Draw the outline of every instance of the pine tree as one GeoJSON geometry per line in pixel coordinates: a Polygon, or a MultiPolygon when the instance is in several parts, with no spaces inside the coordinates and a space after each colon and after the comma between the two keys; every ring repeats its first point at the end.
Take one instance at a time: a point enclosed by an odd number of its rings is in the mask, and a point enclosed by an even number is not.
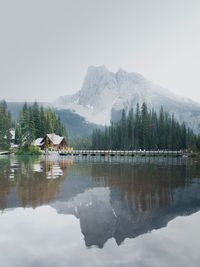
{"type": "Polygon", "coordinates": [[[41,123],[42,125],[40,118],[40,113],[39,106],[37,102],[35,102],[32,107],[32,113],[33,121],[35,132],[35,138],[37,138],[41,137],[41,123]]]}
{"type": "Polygon", "coordinates": [[[0,104],[0,149],[8,149],[10,147],[11,139],[11,135],[10,130],[12,125],[11,120],[11,115],[7,108],[7,104],[6,101],[1,101],[0,104]]]}
{"type": "Polygon", "coordinates": [[[143,103],[141,109],[141,148],[144,149],[148,149],[149,147],[149,123],[148,112],[146,103],[143,103]]]}

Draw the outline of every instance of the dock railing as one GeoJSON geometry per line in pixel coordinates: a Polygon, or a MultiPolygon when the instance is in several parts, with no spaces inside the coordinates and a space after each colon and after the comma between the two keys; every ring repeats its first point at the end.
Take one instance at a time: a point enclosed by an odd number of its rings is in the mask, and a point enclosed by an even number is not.
{"type": "Polygon", "coordinates": [[[110,157],[119,156],[121,157],[126,156],[133,156],[131,157],[138,156],[144,156],[142,157],[149,156],[172,156],[177,157],[185,155],[183,154],[185,153],[181,150],[174,151],[170,150],[62,150],[61,152],[60,150],[60,155],[63,156],[71,155],[72,156],[112,156],[110,157]]]}

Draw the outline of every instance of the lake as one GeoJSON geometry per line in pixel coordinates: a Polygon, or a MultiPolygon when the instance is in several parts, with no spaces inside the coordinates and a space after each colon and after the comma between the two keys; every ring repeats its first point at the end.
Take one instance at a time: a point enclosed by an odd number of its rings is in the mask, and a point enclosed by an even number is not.
{"type": "Polygon", "coordinates": [[[199,253],[200,243],[200,165],[196,160],[177,158],[125,158],[97,158],[63,157],[57,158],[0,156],[0,267],[7,267],[36,267],[111,266],[167,267],[172,266],[200,266],[200,257],[199,253]]]}

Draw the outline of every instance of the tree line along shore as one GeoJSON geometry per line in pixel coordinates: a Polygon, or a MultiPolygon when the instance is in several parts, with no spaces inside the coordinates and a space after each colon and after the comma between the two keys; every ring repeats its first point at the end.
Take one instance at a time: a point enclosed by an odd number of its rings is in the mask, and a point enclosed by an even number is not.
{"type": "MultiPolygon", "coordinates": [[[[86,138],[80,138],[71,140],[71,144],[73,144],[74,149],[109,150],[155,150],[169,150],[174,151],[183,150],[189,153],[200,153],[200,135],[195,134],[192,130],[186,126],[184,122],[180,123],[175,119],[174,114],[170,114],[161,107],[159,113],[153,109],[149,109],[145,102],[141,106],[137,105],[135,110],[131,109],[127,115],[123,109],[120,121],[115,122],[111,122],[110,125],[100,129],[98,128],[93,131],[92,135],[86,138]]],[[[64,136],[67,140],[67,131],[60,119],[51,108],[45,108],[36,102],[31,105],[25,103],[19,113],[18,119],[14,122],[7,107],[6,101],[0,101],[0,151],[8,151],[14,147],[16,153],[23,154],[24,152],[32,154],[40,154],[40,149],[34,145],[34,140],[44,136],[49,133],[53,133],[60,136],[64,136]],[[15,134],[13,139],[12,130],[15,134]]],[[[69,146],[70,140],[68,141],[69,146]]]]}

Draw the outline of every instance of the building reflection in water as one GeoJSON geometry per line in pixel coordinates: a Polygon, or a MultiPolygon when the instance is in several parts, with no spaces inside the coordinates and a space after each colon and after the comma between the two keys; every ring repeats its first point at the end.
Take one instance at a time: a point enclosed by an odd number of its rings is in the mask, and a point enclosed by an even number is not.
{"type": "Polygon", "coordinates": [[[5,158],[0,160],[0,208],[3,209],[8,208],[14,206],[20,206],[25,207],[30,206],[34,208],[40,205],[47,203],[58,193],[59,189],[59,185],[62,180],[63,182],[63,177],[67,175],[67,167],[74,163],[71,159],[64,159],[60,160],[53,158],[46,158],[30,157],[26,158],[20,157],[18,158],[10,158],[12,159],[5,158]]]}
{"type": "Polygon", "coordinates": [[[80,220],[80,224],[81,230],[84,236],[86,247],[94,246],[103,247],[106,241],[110,238],[114,238],[119,246],[123,242],[125,238],[132,238],[157,228],[163,227],[171,220],[179,215],[190,214],[200,209],[200,168],[198,164],[180,159],[165,159],[161,161],[157,159],[146,161],[142,159],[137,162],[128,160],[118,161],[88,161],[65,158],[56,159],[41,157],[43,158],[2,158],[0,161],[0,207],[2,210],[6,208],[25,207],[30,206],[34,208],[41,205],[47,204],[56,209],[59,214],[72,214],[80,220]]]}

